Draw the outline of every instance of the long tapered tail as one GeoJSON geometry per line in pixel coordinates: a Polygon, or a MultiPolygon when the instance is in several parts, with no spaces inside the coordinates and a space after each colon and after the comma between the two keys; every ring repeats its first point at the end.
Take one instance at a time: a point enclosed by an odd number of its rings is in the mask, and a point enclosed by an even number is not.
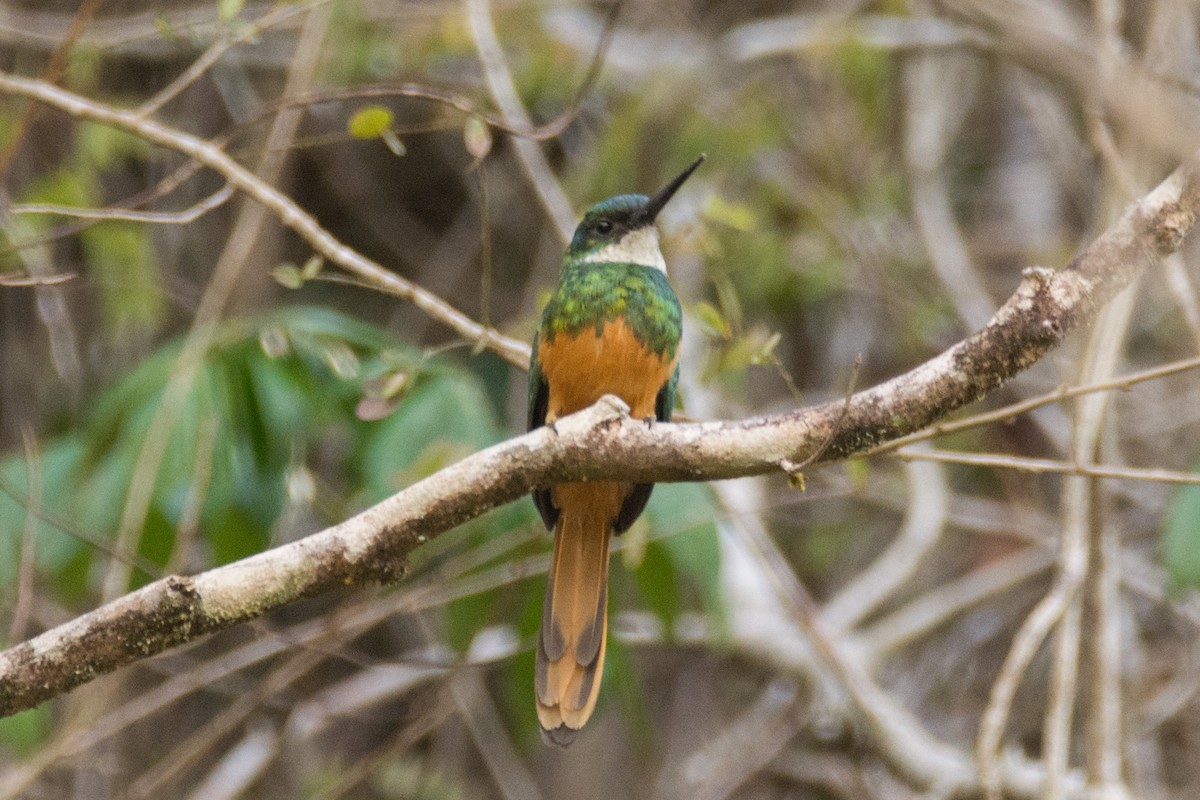
{"type": "Polygon", "coordinates": [[[535,683],[537,710],[545,741],[561,746],[569,745],[595,708],[602,677],[607,631],[607,576],[612,525],[628,486],[612,483],[564,484],[554,488],[555,504],[561,509],[555,529],[553,556],[547,582],[541,627],[537,642],[535,683]]]}

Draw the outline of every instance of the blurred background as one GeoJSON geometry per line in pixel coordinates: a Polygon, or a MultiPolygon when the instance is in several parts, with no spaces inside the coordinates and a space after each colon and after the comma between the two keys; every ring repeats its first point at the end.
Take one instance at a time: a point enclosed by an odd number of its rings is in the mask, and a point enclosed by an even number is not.
{"type": "MultiPolygon", "coordinates": [[[[1114,379],[1123,392],[1085,392],[893,451],[805,471],[802,491],[785,477],[657,488],[647,514],[617,543],[610,594],[613,634],[599,711],[570,750],[543,747],[532,708],[533,653],[550,541],[528,500],[503,507],[426,545],[399,586],[323,596],[125,669],[0,724],[0,798],[893,798],[974,795],[991,769],[1012,796],[1194,797],[1200,790],[1200,604],[1200,489],[1186,484],[1200,458],[1196,247],[1189,242],[1045,360],[958,418],[1114,379]],[[1072,465],[1087,462],[1160,473],[1104,480],[1071,475],[1072,465]]],[[[982,326],[1032,265],[1060,268],[1193,151],[1200,59],[1198,8],[1187,0],[820,1],[629,0],[616,11],[608,3],[496,1],[6,0],[0,6],[0,71],[40,79],[211,142],[304,209],[341,242],[515,341],[529,342],[578,213],[609,194],[653,191],[703,151],[709,158],[661,217],[670,276],[686,309],[679,415],[694,419],[748,417],[840,397],[911,369],[982,326]]],[[[195,573],[319,531],[471,452],[525,430],[527,382],[519,351],[489,349],[366,278],[314,257],[311,245],[188,157],[136,135],[0,94],[0,637],[15,644],[169,572],[195,573]]]]}

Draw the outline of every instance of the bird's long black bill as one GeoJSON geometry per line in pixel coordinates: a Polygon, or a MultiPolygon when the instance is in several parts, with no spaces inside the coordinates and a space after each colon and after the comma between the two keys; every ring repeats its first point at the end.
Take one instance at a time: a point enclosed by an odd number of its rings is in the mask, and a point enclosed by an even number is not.
{"type": "Polygon", "coordinates": [[[646,223],[653,221],[661,210],[687,179],[700,165],[706,159],[705,155],[701,154],[697,159],[651,198],[638,214],[637,222],[646,223]]]}

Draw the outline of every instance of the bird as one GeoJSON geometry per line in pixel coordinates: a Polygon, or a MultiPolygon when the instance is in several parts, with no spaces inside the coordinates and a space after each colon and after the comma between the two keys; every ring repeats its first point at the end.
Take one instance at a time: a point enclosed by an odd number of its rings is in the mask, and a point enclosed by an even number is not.
{"type": "MultiPolygon", "coordinates": [[[[558,284],[544,310],[532,347],[529,394],[529,430],[551,424],[563,416],[590,406],[606,394],[616,395],[629,406],[631,417],[669,422],[675,400],[682,321],[681,305],[668,280],[655,218],[706,156],[702,155],[654,195],[627,194],[610,197],[592,206],[584,215],[566,249],[558,284]]],[[[569,482],[534,491],[532,499],[547,528],[553,531],[553,548],[535,654],[535,700],[543,741],[563,748],[571,743],[595,709],[601,683],[607,638],[607,580],[611,536],[627,531],[647,505],[654,484],[611,481],[569,482]]]]}

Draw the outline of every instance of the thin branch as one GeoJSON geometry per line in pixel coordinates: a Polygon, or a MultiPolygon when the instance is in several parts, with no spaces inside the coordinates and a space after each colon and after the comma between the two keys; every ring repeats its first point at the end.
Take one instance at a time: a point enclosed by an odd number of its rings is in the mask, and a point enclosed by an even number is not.
{"type": "Polygon", "coordinates": [[[116,220],[162,224],[188,224],[225,203],[233,194],[234,186],[227,182],[221,189],[184,210],[171,212],[159,212],[137,211],[129,208],[113,207],[94,209],[48,204],[22,204],[11,206],[10,212],[16,214],[49,214],[93,220],[116,220]]]}
{"type": "Polygon", "coordinates": [[[64,283],[75,278],[75,273],[40,276],[24,275],[0,275],[0,286],[13,287],[26,287],[49,286],[64,283]]]}
{"type": "Polygon", "coordinates": [[[39,517],[42,504],[42,468],[36,439],[31,428],[26,426],[21,430],[25,454],[25,473],[27,477],[27,500],[24,526],[20,549],[17,586],[17,595],[8,632],[8,641],[19,641],[24,638],[33,602],[33,590],[37,533],[40,523],[39,517]]]}
{"type": "Polygon", "coordinates": [[[992,686],[980,726],[976,749],[981,784],[988,800],[998,800],[1002,795],[1002,764],[1000,748],[1010,711],[1020,682],[1035,654],[1049,633],[1059,621],[1082,583],[1086,566],[1086,549],[1080,548],[1076,542],[1064,543],[1059,564],[1060,570],[1051,591],[1038,602],[1022,624],[992,686]]]}
{"type": "Polygon", "coordinates": [[[1115,379],[1071,387],[1063,385],[1051,392],[990,411],[949,422],[939,422],[920,432],[894,440],[873,450],[871,455],[889,452],[917,442],[984,425],[1007,420],[1032,410],[1068,399],[1097,392],[1124,391],[1140,383],[1200,368],[1200,357],[1193,357],[1137,372],[1115,379]]]}
{"type": "MultiPolygon", "coordinates": [[[[136,193],[113,205],[113,207],[128,210],[145,205],[172,192],[202,169],[202,165],[194,161],[188,161],[151,187],[136,193]]],[[[0,248],[0,257],[54,242],[85,230],[101,221],[97,219],[90,219],[60,225],[43,234],[16,241],[4,248],[0,248]]],[[[225,138],[218,138],[212,141],[222,144],[225,142],[225,138]]]]}
{"type": "Polygon", "coordinates": [[[944,19],[876,14],[838,15],[818,12],[789,15],[751,21],[732,29],[722,37],[722,48],[733,60],[744,61],[808,52],[823,53],[847,44],[890,50],[926,52],[947,49],[992,50],[995,44],[989,35],[944,19]]]}
{"type": "MultiPolygon", "coordinates": [[[[780,462],[780,467],[788,474],[790,483],[803,491],[804,484],[802,471],[810,465],[817,462],[829,448],[837,431],[835,429],[818,448],[814,451],[802,462],[798,464],[786,459],[780,462]]],[[[848,413],[857,383],[858,377],[862,364],[862,356],[859,352],[855,358],[851,375],[847,387],[842,412],[842,419],[848,413]]],[[[785,372],[785,380],[791,385],[790,376],[785,372]]]]}
{"type": "Polygon", "coordinates": [[[1092,464],[1082,464],[1065,461],[1006,455],[963,453],[931,450],[906,450],[897,453],[902,459],[1011,469],[1038,474],[1059,474],[1092,478],[1103,478],[1146,481],[1185,485],[1200,485],[1200,474],[1163,469],[1109,466],[1092,464]]]}

